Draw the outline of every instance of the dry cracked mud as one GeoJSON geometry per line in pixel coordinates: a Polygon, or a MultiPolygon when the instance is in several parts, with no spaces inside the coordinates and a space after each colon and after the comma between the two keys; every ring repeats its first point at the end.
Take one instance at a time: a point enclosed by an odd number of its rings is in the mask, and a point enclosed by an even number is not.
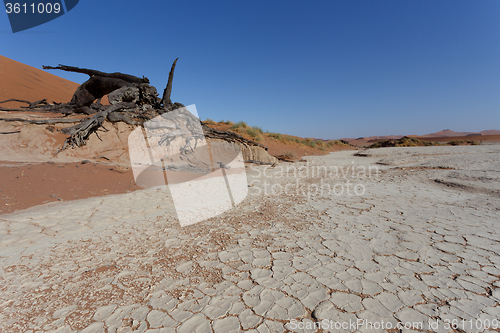
{"type": "Polygon", "coordinates": [[[280,164],[274,167],[252,166],[248,169],[249,196],[236,208],[212,219],[181,229],[167,188],[156,188],[118,195],[44,205],[0,217],[0,332],[281,332],[288,331],[305,332],[328,331],[336,332],[457,331],[498,331],[500,292],[500,146],[481,146],[405,148],[388,148],[365,151],[357,156],[351,150],[309,159],[305,162],[280,164]]]}

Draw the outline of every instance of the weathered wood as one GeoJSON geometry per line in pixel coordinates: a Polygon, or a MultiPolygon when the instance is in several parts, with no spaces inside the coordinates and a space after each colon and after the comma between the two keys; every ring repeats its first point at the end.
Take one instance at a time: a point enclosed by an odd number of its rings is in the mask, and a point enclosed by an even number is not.
{"type": "Polygon", "coordinates": [[[82,107],[89,107],[96,99],[100,99],[106,95],[114,91],[123,87],[129,86],[133,86],[133,84],[127,81],[117,78],[97,76],[92,76],[91,78],[78,87],[73,96],[69,104],[75,104],[75,110],[82,107]]]}
{"type": "Polygon", "coordinates": [[[107,117],[108,114],[117,110],[121,109],[134,108],[136,105],[133,103],[127,103],[126,102],[109,106],[105,111],[101,111],[97,113],[91,117],[83,120],[81,123],[71,127],[63,129],[62,131],[70,135],[65,141],[63,147],[57,153],[67,148],[70,144],[73,147],[77,146],[78,147],[85,145],[88,138],[92,133],[96,133],[99,128],[104,126],[101,125],[107,117]]]}
{"type": "Polygon", "coordinates": [[[43,99],[38,101],[32,102],[24,100],[14,99],[7,99],[9,100],[1,101],[0,100],[0,104],[9,102],[13,102],[26,103],[29,105],[23,108],[34,108],[39,106],[40,105],[46,105],[48,104],[46,99],[43,99]]]}
{"type": "Polygon", "coordinates": [[[173,82],[174,72],[176,64],[178,58],[176,58],[172,65],[169,75],[166,87],[164,90],[161,104],[166,108],[168,108],[172,104],[171,99],[172,84],[173,82]]]}
{"type": "Polygon", "coordinates": [[[57,69],[65,71],[80,73],[89,75],[90,77],[97,76],[113,78],[120,79],[132,83],[149,83],[149,79],[145,77],[141,78],[132,75],[120,73],[121,72],[110,73],[102,72],[95,70],[83,68],[80,68],[72,66],[68,66],[59,64],[60,65],[55,67],[49,66],[42,66],[43,69],[57,69]]]}
{"type": "Polygon", "coordinates": [[[4,132],[0,132],[1,135],[8,134],[14,134],[22,132],[18,130],[19,131],[4,132]]]}
{"type": "Polygon", "coordinates": [[[14,99],[9,99],[4,101],[0,101],[0,104],[11,102],[25,103],[29,105],[27,106],[22,106],[19,108],[6,108],[0,107],[0,111],[29,111],[32,109],[40,108],[41,107],[48,106],[47,100],[45,99],[40,100],[33,102],[28,101],[24,100],[14,99]]]}
{"type": "Polygon", "coordinates": [[[20,118],[0,118],[0,121],[13,122],[18,122],[16,121],[37,124],[46,124],[65,123],[70,123],[81,122],[82,119],[43,119],[35,120],[20,118]]]}
{"type": "Polygon", "coordinates": [[[245,160],[244,163],[250,163],[260,165],[269,165],[273,166],[277,163],[275,162],[265,162],[253,160],[245,160]]]}

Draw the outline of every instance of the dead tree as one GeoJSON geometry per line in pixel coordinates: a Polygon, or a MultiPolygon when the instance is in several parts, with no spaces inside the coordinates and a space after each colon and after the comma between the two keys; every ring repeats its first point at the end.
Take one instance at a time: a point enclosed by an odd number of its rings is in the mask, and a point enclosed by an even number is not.
{"type": "MultiPolygon", "coordinates": [[[[174,72],[178,58],[173,62],[161,100],[158,96],[156,88],[150,85],[147,77],[140,78],[132,75],[120,73],[107,73],[90,69],[61,65],[54,67],[44,65],[42,69],[56,69],[89,75],[89,79],[79,86],[68,103],[48,103],[46,99],[34,102],[12,99],[0,102],[0,104],[8,102],[17,102],[26,103],[27,106],[16,108],[6,108],[0,107],[0,111],[9,111],[50,112],[65,115],[61,118],[39,119],[34,120],[19,118],[0,118],[4,121],[19,121],[36,124],[77,123],[76,125],[60,130],[69,135],[60,151],[70,147],[80,147],[85,145],[90,135],[95,134],[100,139],[97,132],[102,128],[107,131],[103,125],[104,121],[115,122],[121,121],[131,125],[141,125],[145,122],[159,115],[184,106],[180,103],[172,103],[171,96],[174,72]],[[89,116],[81,119],[67,118],[73,114],[84,114],[89,116]],[[99,100],[107,95],[111,105],[102,105],[99,100]]],[[[257,145],[268,149],[255,141],[248,140],[234,133],[216,130],[202,124],[205,135],[209,138],[215,138],[233,142],[239,142],[251,145],[257,145]]]]}
{"type": "Polygon", "coordinates": [[[178,59],[177,57],[173,63],[170,71],[167,84],[165,89],[164,90],[163,96],[161,104],[165,107],[166,106],[170,106],[171,104],[171,100],[170,98],[172,89],[172,85],[175,67],[178,59]]]}
{"type": "Polygon", "coordinates": [[[121,73],[106,73],[94,70],[84,68],[80,68],[71,66],[60,65],[56,67],[46,66],[42,66],[43,69],[57,69],[66,71],[86,74],[90,76],[89,80],[88,80],[78,87],[71,100],[67,105],[73,107],[75,113],[80,113],[91,114],[99,111],[99,108],[93,108],[91,107],[95,100],[99,100],[106,95],[114,91],[124,87],[134,87],[139,88],[147,86],[150,80],[144,77],[143,78],[121,73]]]}

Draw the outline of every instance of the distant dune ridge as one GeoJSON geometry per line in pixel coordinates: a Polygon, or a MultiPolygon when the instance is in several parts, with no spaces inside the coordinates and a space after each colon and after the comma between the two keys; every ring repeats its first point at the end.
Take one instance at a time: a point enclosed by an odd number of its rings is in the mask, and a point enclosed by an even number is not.
{"type": "MultiPolygon", "coordinates": [[[[474,140],[483,143],[495,143],[500,142],[500,130],[484,130],[480,132],[456,132],[450,129],[446,129],[441,131],[424,135],[407,135],[405,136],[408,138],[413,138],[425,141],[433,142],[446,143],[453,141],[470,140],[474,140]]],[[[353,138],[343,138],[343,140],[355,146],[363,147],[367,147],[373,144],[386,140],[397,140],[402,139],[405,135],[390,135],[385,136],[377,136],[353,138]]]]}
{"type": "Polygon", "coordinates": [[[480,135],[500,135],[500,130],[490,129],[492,130],[484,130],[480,132],[456,132],[450,129],[446,129],[441,131],[433,133],[422,135],[394,135],[376,136],[353,138],[345,138],[341,139],[351,143],[354,141],[360,141],[362,140],[368,142],[374,142],[382,140],[393,139],[399,139],[405,136],[410,137],[424,138],[449,137],[473,136],[480,135]]]}
{"type": "Polygon", "coordinates": [[[500,130],[486,130],[479,132],[456,132],[452,130],[447,129],[445,130],[434,133],[423,135],[421,136],[424,137],[454,137],[458,136],[477,135],[500,135],[500,130]]]}
{"type": "MultiPolygon", "coordinates": [[[[16,99],[34,101],[45,99],[50,103],[54,101],[57,102],[69,102],[79,84],[62,78],[39,69],[21,63],[0,55],[0,101],[11,99],[16,99]]],[[[0,104],[4,107],[14,107],[25,106],[26,104],[14,102],[0,104]]]]}

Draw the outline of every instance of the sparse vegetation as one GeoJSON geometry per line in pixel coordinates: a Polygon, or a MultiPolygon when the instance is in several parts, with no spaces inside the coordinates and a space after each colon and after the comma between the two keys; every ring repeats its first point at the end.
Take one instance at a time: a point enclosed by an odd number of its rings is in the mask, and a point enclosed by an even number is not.
{"type": "Polygon", "coordinates": [[[248,127],[247,123],[243,121],[239,121],[241,122],[234,123],[231,127],[230,129],[232,130],[236,130],[241,129],[248,127]]]}
{"type": "Polygon", "coordinates": [[[248,125],[246,122],[242,121],[235,123],[233,123],[228,121],[223,123],[227,124],[231,124],[230,130],[232,130],[237,133],[246,134],[253,138],[256,141],[263,141],[263,132],[262,128],[255,126],[253,127],[248,125]]]}
{"type": "Polygon", "coordinates": [[[455,140],[447,143],[447,145],[457,146],[460,145],[481,145],[481,143],[477,141],[473,140],[455,140]]]}
{"type": "Polygon", "coordinates": [[[241,121],[234,123],[230,121],[225,121],[223,120],[218,123],[214,122],[210,119],[206,119],[205,123],[210,124],[230,125],[229,130],[242,135],[250,136],[253,140],[262,142],[269,139],[278,141],[284,143],[290,143],[305,146],[324,151],[332,150],[336,146],[351,146],[349,143],[342,140],[324,140],[309,138],[305,139],[280,133],[265,131],[259,126],[249,126],[245,121],[241,121]]]}
{"type": "Polygon", "coordinates": [[[392,139],[379,141],[367,147],[368,148],[393,147],[401,147],[424,146],[431,146],[450,145],[454,146],[463,145],[481,145],[481,143],[473,140],[457,140],[451,141],[445,144],[443,143],[433,142],[422,140],[415,138],[410,138],[405,136],[405,137],[396,140],[392,139]]]}
{"type": "Polygon", "coordinates": [[[286,150],[281,156],[286,159],[291,160],[295,159],[296,157],[296,152],[292,150],[286,150]]]}
{"type": "Polygon", "coordinates": [[[308,138],[304,139],[282,134],[270,132],[266,132],[266,136],[272,139],[285,143],[294,143],[307,146],[325,151],[331,149],[335,146],[351,146],[348,142],[341,140],[327,140],[329,141],[308,138]]]}
{"type": "Polygon", "coordinates": [[[329,140],[326,142],[326,146],[329,148],[333,147],[334,146],[350,146],[350,145],[347,141],[341,140],[329,140]]]}
{"type": "Polygon", "coordinates": [[[246,130],[246,134],[250,135],[253,139],[257,141],[261,141],[263,140],[262,136],[262,132],[260,128],[258,127],[247,127],[246,130]]]}
{"type": "Polygon", "coordinates": [[[441,144],[437,142],[431,142],[422,140],[415,138],[410,138],[405,136],[405,137],[398,139],[393,139],[383,140],[375,143],[367,147],[368,148],[392,147],[402,147],[423,146],[440,146],[441,144]]]}
{"type": "Polygon", "coordinates": [[[312,148],[317,148],[316,141],[312,139],[308,138],[304,140],[303,139],[303,144],[304,144],[312,148]]]}
{"type": "Polygon", "coordinates": [[[253,130],[254,129],[260,132],[260,133],[264,133],[264,132],[261,127],[255,126],[253,126],[253,130]]]}
{"type": "Polygon", "coordinates": [[[274,139],[281,142],[283,139],[283,135],[279,133],[277,133],[267,132],[266,135],[270,138],[274,139]]]}

